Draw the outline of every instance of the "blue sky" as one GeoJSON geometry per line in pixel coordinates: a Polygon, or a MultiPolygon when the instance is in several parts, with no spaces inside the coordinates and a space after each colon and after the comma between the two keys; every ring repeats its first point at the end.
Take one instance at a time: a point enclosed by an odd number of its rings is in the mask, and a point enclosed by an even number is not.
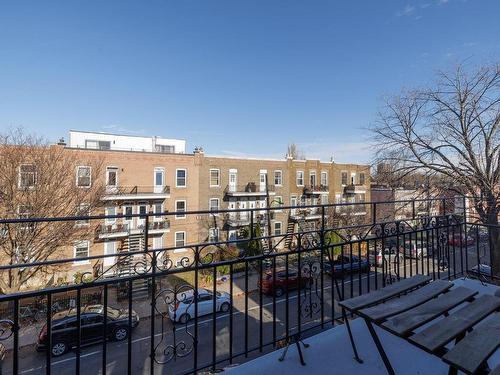
{"type": "Polygon", "coordinates": [[[69,129],[91,130],[185,138],[190,151],[197,145],[203,146],[208,153],[221,155],[283,157],[288,142],[297,142],[308,157],[328,160],[333,153],[336,161],[370,161],[365,129],[374,119],[384,95],[398,92],[401,88],[422,85],[431,81],[436,70],[445,69],[465,60],[472,65],[499,60],[500,52],[500,0],[349,1],[239,0],[159,1],[4,1],[0,2],[0,130],[20,126],[54,140],[66,135],[69,129]]]}

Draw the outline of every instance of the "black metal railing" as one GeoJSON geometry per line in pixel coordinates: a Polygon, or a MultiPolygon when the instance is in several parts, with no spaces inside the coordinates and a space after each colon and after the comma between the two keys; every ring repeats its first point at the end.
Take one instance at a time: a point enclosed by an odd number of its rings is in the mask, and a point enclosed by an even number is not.
{"type": "MultiPolygon", "coordinates": [[[[60,249],[48,258],[3,261],[0,267],[1,287],[5,293],[0,296],[0,340],[7,350],[2,371],[15,374],[36,369],[37,373],[80,373],[87,369],[102,373],[195,373],[203,369],[215,369],[244,361],[250,356],[272,350],[296,335],[305,336],[339,324],[338,300],[370,292],[398,279],[418,274],[426,274],[436,278],[477,277],[483,282],[493,277],[490,266],[495,244],[492,235],[500,231],[498,226],[466,222],[464,212],[456,212],[451,204],[442,199],[439,215],[424,217],[415,214],[401,220],[377,221],[377,208],[385,202],[363,202],[368,209],[364,221],[336,215],[340,208],[359,204],[313,205],[299,209],[315,209],[319,216],[315,222],[290,221],[287,226],[283,221],[296,207],[261,208],[217,211],[222,219],[234,213],[248,217],[247,225],[235,235],[231,228],[219,227],[213,211],[185,212],[186,216],[194,215],[200,224],[198,229],[181,228],[176,222],[175,243],[157,242],[158,234],[151,233],[156,214],[131,215],[144,220],[144,231],[139,235],[114,244],[126,244],[126,248],[111,247],[103,252],[102,243],[90,247],[87,256],[65,256],[65,249],[60,249]],[[280,227],[258,225],[262,211],[273,211],[272,218],[282,222],[280,227]],[[28,269],[40,270],[16,290],[12,282],[28,269]],[[73,275],[58,283],[58,275],[73,275]],[[96,346],[84,350],[88,343],[97,342],[96,346]],[[36,354],[35,347],[45,354],[36,354]]],[[[104,216],[0,220],[0,225],[9,233],[25,222],[50,224],[55,228],[71,221],[103,222],[104,216]]],[[[81,247],[69,245],[71,254],[81,247]]],[[[176,212],[160,214],[167,219],[176,212]]],[[[122,219],[123,214],[106,217],[122,219]]],[[[0,242],[0,250],[9,245],[0,242]]]]}

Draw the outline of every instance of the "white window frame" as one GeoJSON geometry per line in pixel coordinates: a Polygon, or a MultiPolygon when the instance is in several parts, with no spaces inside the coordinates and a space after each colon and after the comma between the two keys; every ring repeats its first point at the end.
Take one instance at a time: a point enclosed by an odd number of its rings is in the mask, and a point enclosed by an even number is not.
{"type": "Polygon", "coordinates": [[[360,185],[365,185],[366,183],[366,176],[365,172],[359,172],[358,177],[358,181],[360,185]],[[363,176],[363,182],[361,182],[361,176],[363,176]]]}
{"type": "MultiPolygon", "coordinates": [[[[80,203],[77,208],[77,212],[76,215],[79,216],[90,216],[90,204],[86,203],[80,203]],[[81,213],[84,212],[84,214],[81,213]]],[[[83,220],[78,220],[75,222],[75,226],[81,227],[85,227],[90,226],[90,220],[88,219],[81,219],[83,220]]]]}
{"type": "Polygon", "coordinates": [[[90,255],[90,241],[86,240],[82,240],[80,241],[76,241],[74,244],[73,251],[74,249],[73,256],[73,265],[79,265],[90,264],[90,260],[76,260],[77,258],[76,254],[77,250],[77,247],[80,245],[85,244],[87,248],[87,255],[84,257],[89,257],[90,255]]]}
{"type": "MultiPolygon", "coordinates": [[[[217,209],[214,211],[219,211],[220,209],[220,199],[216,197],[212,198],[209,198],[209,211],[213,211],[212,208],[212,201],[217,201],[217,209]]],[[[216,213],[212,213],[211,215],[219,216],[218,212],[216,213]]]]}
{"type": "Polygon", "coordinates": [[[214,168],[210,168],[209,175],[209,186],[212,187],[220,187],[221,177],[220,169],[214,168]],[[217,183],[216,185],[212,184],[212,173],[213,171],[217,171],[217,183]]]}
{"type": "Polygon", "coordinates": [[[277,186],[283,186],[283,171],[281,170],[275,170],[274,173],[274,185],[277,186]],[[279,175],[279,183],[276,183],[277,179],[277,172],[279,175]]]}
{"type": "Polygon", "coordinates": [[[165,169],[162,167],[154,167],[153,178],[153,185],[155,190],[158,190],[159,187],[162,191],[165,184],[165,169]],[[162,184],[160,185],[157,184],[156,179],[157,173],[161,173],[162,177],[162,184]]]}
{"type": "Polygon", "coordinates": [[[164,219],[162,215],[158,216],[156,214],[160,213],[160,214],[164,212],[163,207],[164,207],[163,203],[159,202],[157,202],[152,204],[153,208],[153,213],[155,214],[153,217],[153,221],[163,221],[163,219],[164,219]],[[161,206],[160,207],[160,212],[157,212],[157,205],[161,206]]]}
{"type": "Polygon", "coordinates": [[[341,170],[341,185],[344,186],[348,185],[349,183],[349,175],[348,171],[343,170],[342,172],[341,170]],[[343,182],[343,174],[345,174],[346,178],[346,183],[343,182]]]}
{"type": "Polygon", "coordinates": [[[19,165],[18,174],[18,188],[23,189],[34,189],[36,184],[37,174],[35,165],[31,163],[24,163],[19,165]],[[22,174],[33,174],[33,184],[31,185],[26,186],[22,186],[22,174]],[[21,170],[23,166],[32,166],[34,170],[33,172],[25,172],[21,171],[21,170]]]}
{"type": "Polygon", "coordinates": [[[184,251],[184,249],[180,249],[186,246],[186,231],[176,231],[174,234],[174,245],[176,248],[177,249],[173,251],[175,252],[184,251]],[[183,234],[183,243],[182,245],[178,245],[177,242],[178,242],[177,237],[178,234],[183,234]]]}
{"type": "Polygon", "coordinates": [[[175,213],[176,211],[175,218],[176,220],[181,219],[186,219],[186,215],[185,213],[187,210],[187,200],[183,199],[179,199],[181,200],[175,200],[175,213]],[[177,204],[181,202],[184,202],[184,211],[178,211],[178,207],[177,204]],[[177,212],[185,212],[182,214],[177,214],[177,212]]]}
{"type": "Polygon", "coordinates": [[[208,241],[209,243],[218,242],[219,240],[219,235],[220,233],[219,228],[215,227],[210,227],[208,230],[208,241]],[[212,230],[214,232],[216,237],[214,241],[213,238],[211,235],[212,230]]]}
{"type": "Polygon", "coordinates": [[[309,174],[309,185],[310,183],[311,185],[311,188],[313,188],[313,187],[318,185],[317,182],[318,182],[317,179],[317,174],[315,170],[314,171],[310,171],[309,174]],[[312,184],[311,183],[311,180],[314,175],[314,184],[312,184]]]}
{"type": "Polygon", "coordinates": [[[106,187],[112,188],[116,188],[119,186],[118,177],[118,172],[119,168],[115,166],[107,166],[106,169],[106,187]],[[109,173],[110,171],[114,171],[116,175],[116,184],[114,185],[109,185],[109,173]]]}
{"type": "Polygon", "coordinates": [[[187,173],[187,169],[185,168],[176,168],[176,173],[175,178],[176,188],[187,188],[187,180],[188,178],[187,173]],[[184,171],[185,173],[184,179],[185,181],[184,185],[180,185],[178,184],[179,180],[178,173],[180,171],[184,171]]]}
{"type": "Polygon", "coordinates": [[[351,172],[349,184],[354,184],[352,185],[356,184],[356,172],[351,172]]]}
{"type": "Polygon", "coordinates": [[[92,184],[92,166],[80,165],[76,167],[76,186],[80,188],[91,188],[92,184]],[[79,172],[80,168],[88,168],[89,172],[89,185],[79,185],[79,172]]]}
{"type": "Polygon", "coordinates": [[[115,206],[109,206],[105,207],[105,216],[106,214],[105,221],[105,225],[114,225],[116,222],[116,218],[109,218],[106,216],[111,215],[116,215],[117,213],[117,207],[115,206]],[[112,214],[107,211],[111,209],[114,209],[114,213],[112,214]]]}
{"type": "Polygon", "coordinates": [[[297,170],[296,173],[296,185],[299,187],[303,187],[304,185],[304,171],[302,170],[297,170]],[[300,173],[301,177],[300,179],[302,180],[300,184],[299,183],[299,175],[300,173]]]}
{"type": "Polygon", "coordinates": [[[325,186],[325,187],[328,186],[328,172],[326,171],[321,171],[320,176],[320,185],[325,186]],[[323,175],[324,177],[324,182],[323,179],[323,175]]]}
{"type": "Polygon", "coordinates": [[[281,221],[275,221],[273,225],[273,234],[275,235],[282,235],[283,233],[283,226],[281,221]],[[280,229],[280,233],[278,234],[276,232],[276,224],[279,224],[280,229]]]}

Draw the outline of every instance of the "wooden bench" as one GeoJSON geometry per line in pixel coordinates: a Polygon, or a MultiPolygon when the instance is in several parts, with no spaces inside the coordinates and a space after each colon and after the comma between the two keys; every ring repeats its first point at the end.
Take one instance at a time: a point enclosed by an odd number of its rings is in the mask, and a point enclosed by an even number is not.
{"type": "MultiPolygon", "coordinates": [[[[388,286],[371,293],[339,302],[343,312],[356,359],[362,362],[358,355],[355,343],[344,311],[346,310],[364,319],[389,374],[395,373],[372,324],[374,324],[424,350],[437,356],[450,365],[450,374],[456,374],[459,369],[467,374],[488,373],[487,360],[500,347],[500,313],[496,313],[500,308],[500,298],[492,295],[483,295],[478,297],[476,292],[464,287],[453,288],[453,282],[441,280],[431,281],[430,277],[418,275],[388,286]],[[456,344],[450,351],[446,346],[453,340],[456,344]],[[415,333],[418,328],[430,323],[427,327],[415,333]],[[450,313],[455,308],[459,309],[450,313]]],[[[488,374],[500,375],[500,366],[488,374]]]]}

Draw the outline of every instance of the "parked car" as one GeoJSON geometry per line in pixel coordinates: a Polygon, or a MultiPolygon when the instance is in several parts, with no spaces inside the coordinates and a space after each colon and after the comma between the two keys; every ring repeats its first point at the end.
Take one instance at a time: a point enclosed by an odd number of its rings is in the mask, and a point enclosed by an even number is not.
{"type": "MultiPolygon", "coordinates": [[[[52,315],[52,336],[50,349],[52,356],[60,356],[77,346],[77,314],[76,309],[65,310],[52,315]]],[[[86,345],[101,342],[103,338],[104,316],[104,305],[91,305],[81,309],[81,315],[80,319],[81,323],[81,345],[86,345]]],[[[119,341],[127,339],[129,335],[129,311],[126,309],[118,309],[111,307],[107,307],[107,330],[106,335],[108,339],[119,341]]],[[[39,351],[47,350],[48,332],[45,324],[39,333],[36,348],[39,351]]],[[[132,328],[136,328],[139,323],[139,317],[137,313],[132,310],[132,328]]]]}
{"type": "Polygon", "coordinates": [[[353,256],[352,257],[339,255],[335,261],[331,262],[325,261],[323,265],[324,272],[332,274],[335,277],[342,277],[351,273],[358,272],[368,272],[370,268],[370,263],[367,259],[363,257],[353,256]]]}
{"type": "MultiPolygon", "coordinates": [[[[285,294],[287,290],[299,289],[299,274],[297,270],[290,268],[287,273],[286,269],[277,269],[275,278],[274,279],[272,270],[265,273],[261,281],[258,281],[258,287],[262,287],[263,294],[274,295],[279,297],[285,294]]],[[[300,288],[304,287],[308,285],[312,282],[312,277],[309,272],[303,270],[300,279],[300,288]]]]}
{"type": "Polygon", "coordinates": [[[449,238],[448,239],[448,245],[453,246],[470,246],[474,244],[475,243],[475,239],[473,237],[466,235],[458,233],[454,234],[450,234],[449,238]]]}
{"type": "MultiPolygon", "coordinates": [[[[184,292],[180,301],[170,303],[168,308],[169,318],[174,322],[183,324],[195,317],[195,310],[194,291],[188,291],[184,292]]],[[[213,313],[213,306],[214,294],[210,290],[199,288],[197,295],[197,315],[201,316],[213,313]]],[[[231,308],[230,294],[224,292],[215,292],[215,308],[216,312],[228,312],[231,308]]]]}
{"type": "Polygon", "coordinates": [[[381,249],[378,250],[375,256],[374,263],[378,266],[382,266],[383,264],[383,259],[385,258],[386,263],[390,264],[399,262],[402,264],[404,260],[404,256],[402,251],[399,250],[395,247],[389,247],[391,248],[387,248],[383,251],[383,253],[381,249]]]}
{"type": "Polygon", "coordinates": [[[400,248],[400,252],[401,251],[405,257],[412,259],[421,259],[427,255],[431,255],[431,251],[428,251],[425,241],[417,240],[413,240],[411,241],[405,241],[404,248],[400,248]]]}

